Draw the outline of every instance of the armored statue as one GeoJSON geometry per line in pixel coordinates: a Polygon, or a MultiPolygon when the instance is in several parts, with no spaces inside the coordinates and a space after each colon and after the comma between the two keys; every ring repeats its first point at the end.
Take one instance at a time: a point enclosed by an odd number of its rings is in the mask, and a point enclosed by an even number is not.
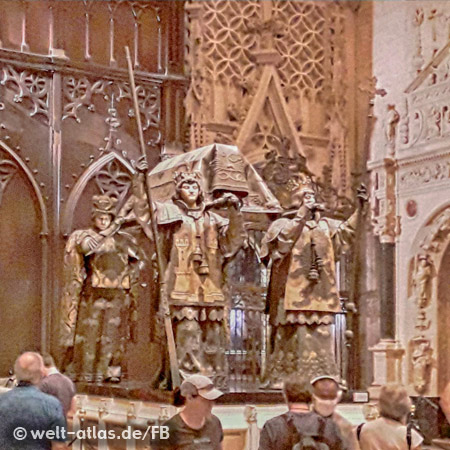
{"type": "MultiPolygon", "coordinates": [[[[261,255],[263,259],[271,261],[271,276],[268,289],[266,310],[272,328],[268,361],[266,369],[266,386],[277,387],[284,377],[294,370],[307,381],[319,373],[325,373],[338,376],[334,353],[334,341],[332,335],[332,326],[335,321],[335,314],[342,312],[336,283],[335,262],[344,245],[348,244],[354,234],[357,221],[357,211],[345,222],[335,220],[321,216],[322,205],[317,203],[314,186],[309,182],[302,185],[300,192],[300,207],[293,218],[283,217],[272,223],[262,241],[261,255]]],[[[359,207],[362,207],[362,198],[366,199],[365,189],[359,189],[359,207]]]]}
{"type": "MultiPolygon", "coordinates": [[[[175,193],[170,201],[153,203],[155,218],[164,262],[165,272],[162,277],[166,290],[174,332],[180,374],[184,377],[196,373],[201,373],[214,378],[216,383],[224,385],[227,373],[227,364],[225,356],[225,350],[227,346],[227,301],[224,291],[223,265],[238,252],[244,241],[243,219],[240,210],[240,199],[232,193],[225,193],[211,204],[206,205],[200,172],[176,172],[174,175],[175,193]],[[229,210],[226,218],[212,211],[212,207],[218,207],[229,210]]],[[[137,166],[141,172],[134,181],[133,194],[124,206],[121,214],[122,220],[138,220],[148,238],[153,239],[144,185],[144,173],[147,169],[146,162],[142,162],[137,166]]]]}
{"type": "Polygon", "coordinates": [[[137,291],[139,272],[143,265],[143,259],[134,237],[120,229],[120,224],[116,220],[116,199],[105,195],[93,196],[93,228],[74,231],[69,238],[65,247],[64,266],[64,283],[62,301],[62,345],[65,356],[65,370],[74,380],[87,382],[120,381],[124,367],[123,357],[125,353],[127,341],[135,337],[137,291]]]}

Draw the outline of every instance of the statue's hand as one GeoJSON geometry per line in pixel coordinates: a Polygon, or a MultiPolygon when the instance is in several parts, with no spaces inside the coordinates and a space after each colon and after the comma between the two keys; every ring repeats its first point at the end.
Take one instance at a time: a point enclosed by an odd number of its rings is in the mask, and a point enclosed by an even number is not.
{"type": "Polygon", "coordinates": [[[236,209],[240,209],[241,205],[241,200],[235,195],[231,193],[226,193],[225,196],[227,200],[227,204],[231,207],[233,207],[236,209]]]}
{"type": "Polygon", "coordinates": [[[367,203],[368,199],[368,195],[366,186],[362,183],[361,184],[357,190],[357,194],[358,204],[359,207],[362,207],[367,203]]]}
{"type": "Polygon", "coordinates": [[[147,172],[149,168],[146,156],[141,156],[138,160],[136,164],[136,168],[139,172],[144,173],[146,173],[147,172]]]}
{"type": "Polygon", "coordinates": [[[84,241],[83,244],[83,245],[87,250],[92,251],[96,249],[98,245],[98,241],[93,237],[91,236],[87,236],[84,241]]]}
{"type": "Polygon", "coordinates": [[[308,206],[303,203],[302,203],[299,208],[295,217],[295,219],[297,219],[301,220],[311,216],[311,210],[308,206]]]}

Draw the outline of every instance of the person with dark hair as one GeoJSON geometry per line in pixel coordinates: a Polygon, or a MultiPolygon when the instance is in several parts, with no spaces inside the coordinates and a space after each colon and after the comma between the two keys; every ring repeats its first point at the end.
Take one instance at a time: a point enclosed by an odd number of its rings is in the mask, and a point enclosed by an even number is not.
{"type": "Polygon", "coordinates": [[[284,379],[283,392],[288,408],[288,412],[271,419],[264,424],[260,436],[259,450],[290,450],[294,448],[302,449],[335,450],[347,449],[342,440],[338,427],[332,420],[328,420],[310,409],[309,405],[311,401],[311,386],[296,375],[292,375],[284,379]]]}
{"type": "Polygon", "coordinates": [[[325,418],[331,419],[338,427],[346,447],[350,450],[358,450],[360,449],[354,428],[351,423],[334,410],[341,399],[342,392],[338,382],[333,376],[323,375],[314,378],[311,382],[313,390],[313,410],[318,414],[325,418]]]}
{"type": "Polygon", "coordinates": [[[419,450],[423,441],[422,436],[414,429],[406,425],[406,420],[411,408],[411,402],[406,389],[401,385],[392,383],[382,386],[380,391],[379,402],[379,407],[380,417],[377,419],[359,426],[359,433],[360,445],[362,450],[419,450]]]}
{"type": "Polygon", "coordinates": [[[223,395],[221,391],[215,388],[211,380],[205,376],[196,374],[189,377],[181,383],[179,394],[184,401],[184,409],[162,425],[169,426],[169,437],[167,440],[161,439],[151,441],[151,448],[155,450],[157,449],[188,450],[222,450],[223,433],[222,426],[219,419],[212,412],[212,408],[216,399],[223,395]]]}
{"type": "Polygon", "coordinates": [[[60,401],[63,408],[63,411],[66,417],[72,417],[76,410],[75,399],[76,390],[73,382],[66,376],[60,373],[55,364],[53,357],[47,353],[42,354],[44,365],[44,376],[39,385],[41,391],[55,397],[60,401]]]}
{"type": "Polygon", "coordinates": [[[37,387],[43,376],[44,366],[42,358],[38,353],[26,352],[19,356],[15,362],[14,369],[18,384],[15,388],[0,396],[0,449],[5,450],[60,450],[67,449],[65,442],[65,432],[66,422],[60,402],[54,397],[40,391],[37,387]],[[31,431],[39,431],[44,433],[52,432],[54,439],[50,440],[44,434],[40,439],[33,436],[31,431]]]}

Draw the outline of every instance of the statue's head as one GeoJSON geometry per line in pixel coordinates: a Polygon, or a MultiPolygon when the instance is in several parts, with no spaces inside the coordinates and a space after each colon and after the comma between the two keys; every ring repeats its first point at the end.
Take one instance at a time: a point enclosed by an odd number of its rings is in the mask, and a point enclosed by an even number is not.
{"type": "Polygon", "coordinates": [[[106,195],[97,195],[93,197],[93,203],[92,216],[95,227],[101,231],[107,229],[110,225],[116,213],[115,209],[117,201],[117,199],[106,195]]]}
{"type": "Polygon", "coordinates": [[[201,174],[198,172],[177,172],[174,174],[175,188],[175,193],[173,199],[183,201],[188,207],[193,208],[197,206],[202,203],[204,198],[203,194],[203,190],[201,184],[201,174]]]}

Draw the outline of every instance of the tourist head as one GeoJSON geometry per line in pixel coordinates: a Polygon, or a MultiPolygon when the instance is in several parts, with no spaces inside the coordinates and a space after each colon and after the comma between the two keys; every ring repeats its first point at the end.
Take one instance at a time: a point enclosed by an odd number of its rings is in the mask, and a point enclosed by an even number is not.
{"type": "Polygon", "coordinates": [[[308,404],[311,402],[311,397],[310,384],[300,379],[299,375],[290,375],[284,380],[283,391],[284,396],[287,404],[289,405],[301,403],[308,404]]]}
{"type": "Polygon", "coordinates": [[[389,418],[393,420],[404,422],[406,420],[407,416],[411,409],[411,401],[406,389],[402,385],[392,383],[382,386],[380,391],[379,404],[380,415],[383,417],[389,418]]]}
{"type": "Polygon", "coordinates": [[[14,365],[14,372],[16,376],[18,382],[28,382],[34,385],[39,384],[44,374],[44,365],[42,357],[39,353],[31,352],[25,352],[18,357],[14,365]]]}
{"type": "Polygon", "coordinates": [[[339,384],[333,376],[323,375],[314,378],[311,381],[313,392],[313,407],[316,412],[324,417],[331,416],[340,400],[342,395],[339,384]]]}
{"type": "Polygon", "coordinates": [[[48,374],[48,370],[55,367],[55,362],[51,354],[47,353],[42,353],[42,357],[44,366],[44,372],[47,376],[48,374]]]}
{"type": "Polygon", "coordinates": [[[223,395],[223,392],[215,388],[211,380],[207,377],[202,375],[197,374],[189,377],[184,380],[180,387],[180,394],[184,399],[185,407],[193,410],[195,409],[197,413],[206,417],[211,414],[212,408],[216,399],[223,395]]]}

